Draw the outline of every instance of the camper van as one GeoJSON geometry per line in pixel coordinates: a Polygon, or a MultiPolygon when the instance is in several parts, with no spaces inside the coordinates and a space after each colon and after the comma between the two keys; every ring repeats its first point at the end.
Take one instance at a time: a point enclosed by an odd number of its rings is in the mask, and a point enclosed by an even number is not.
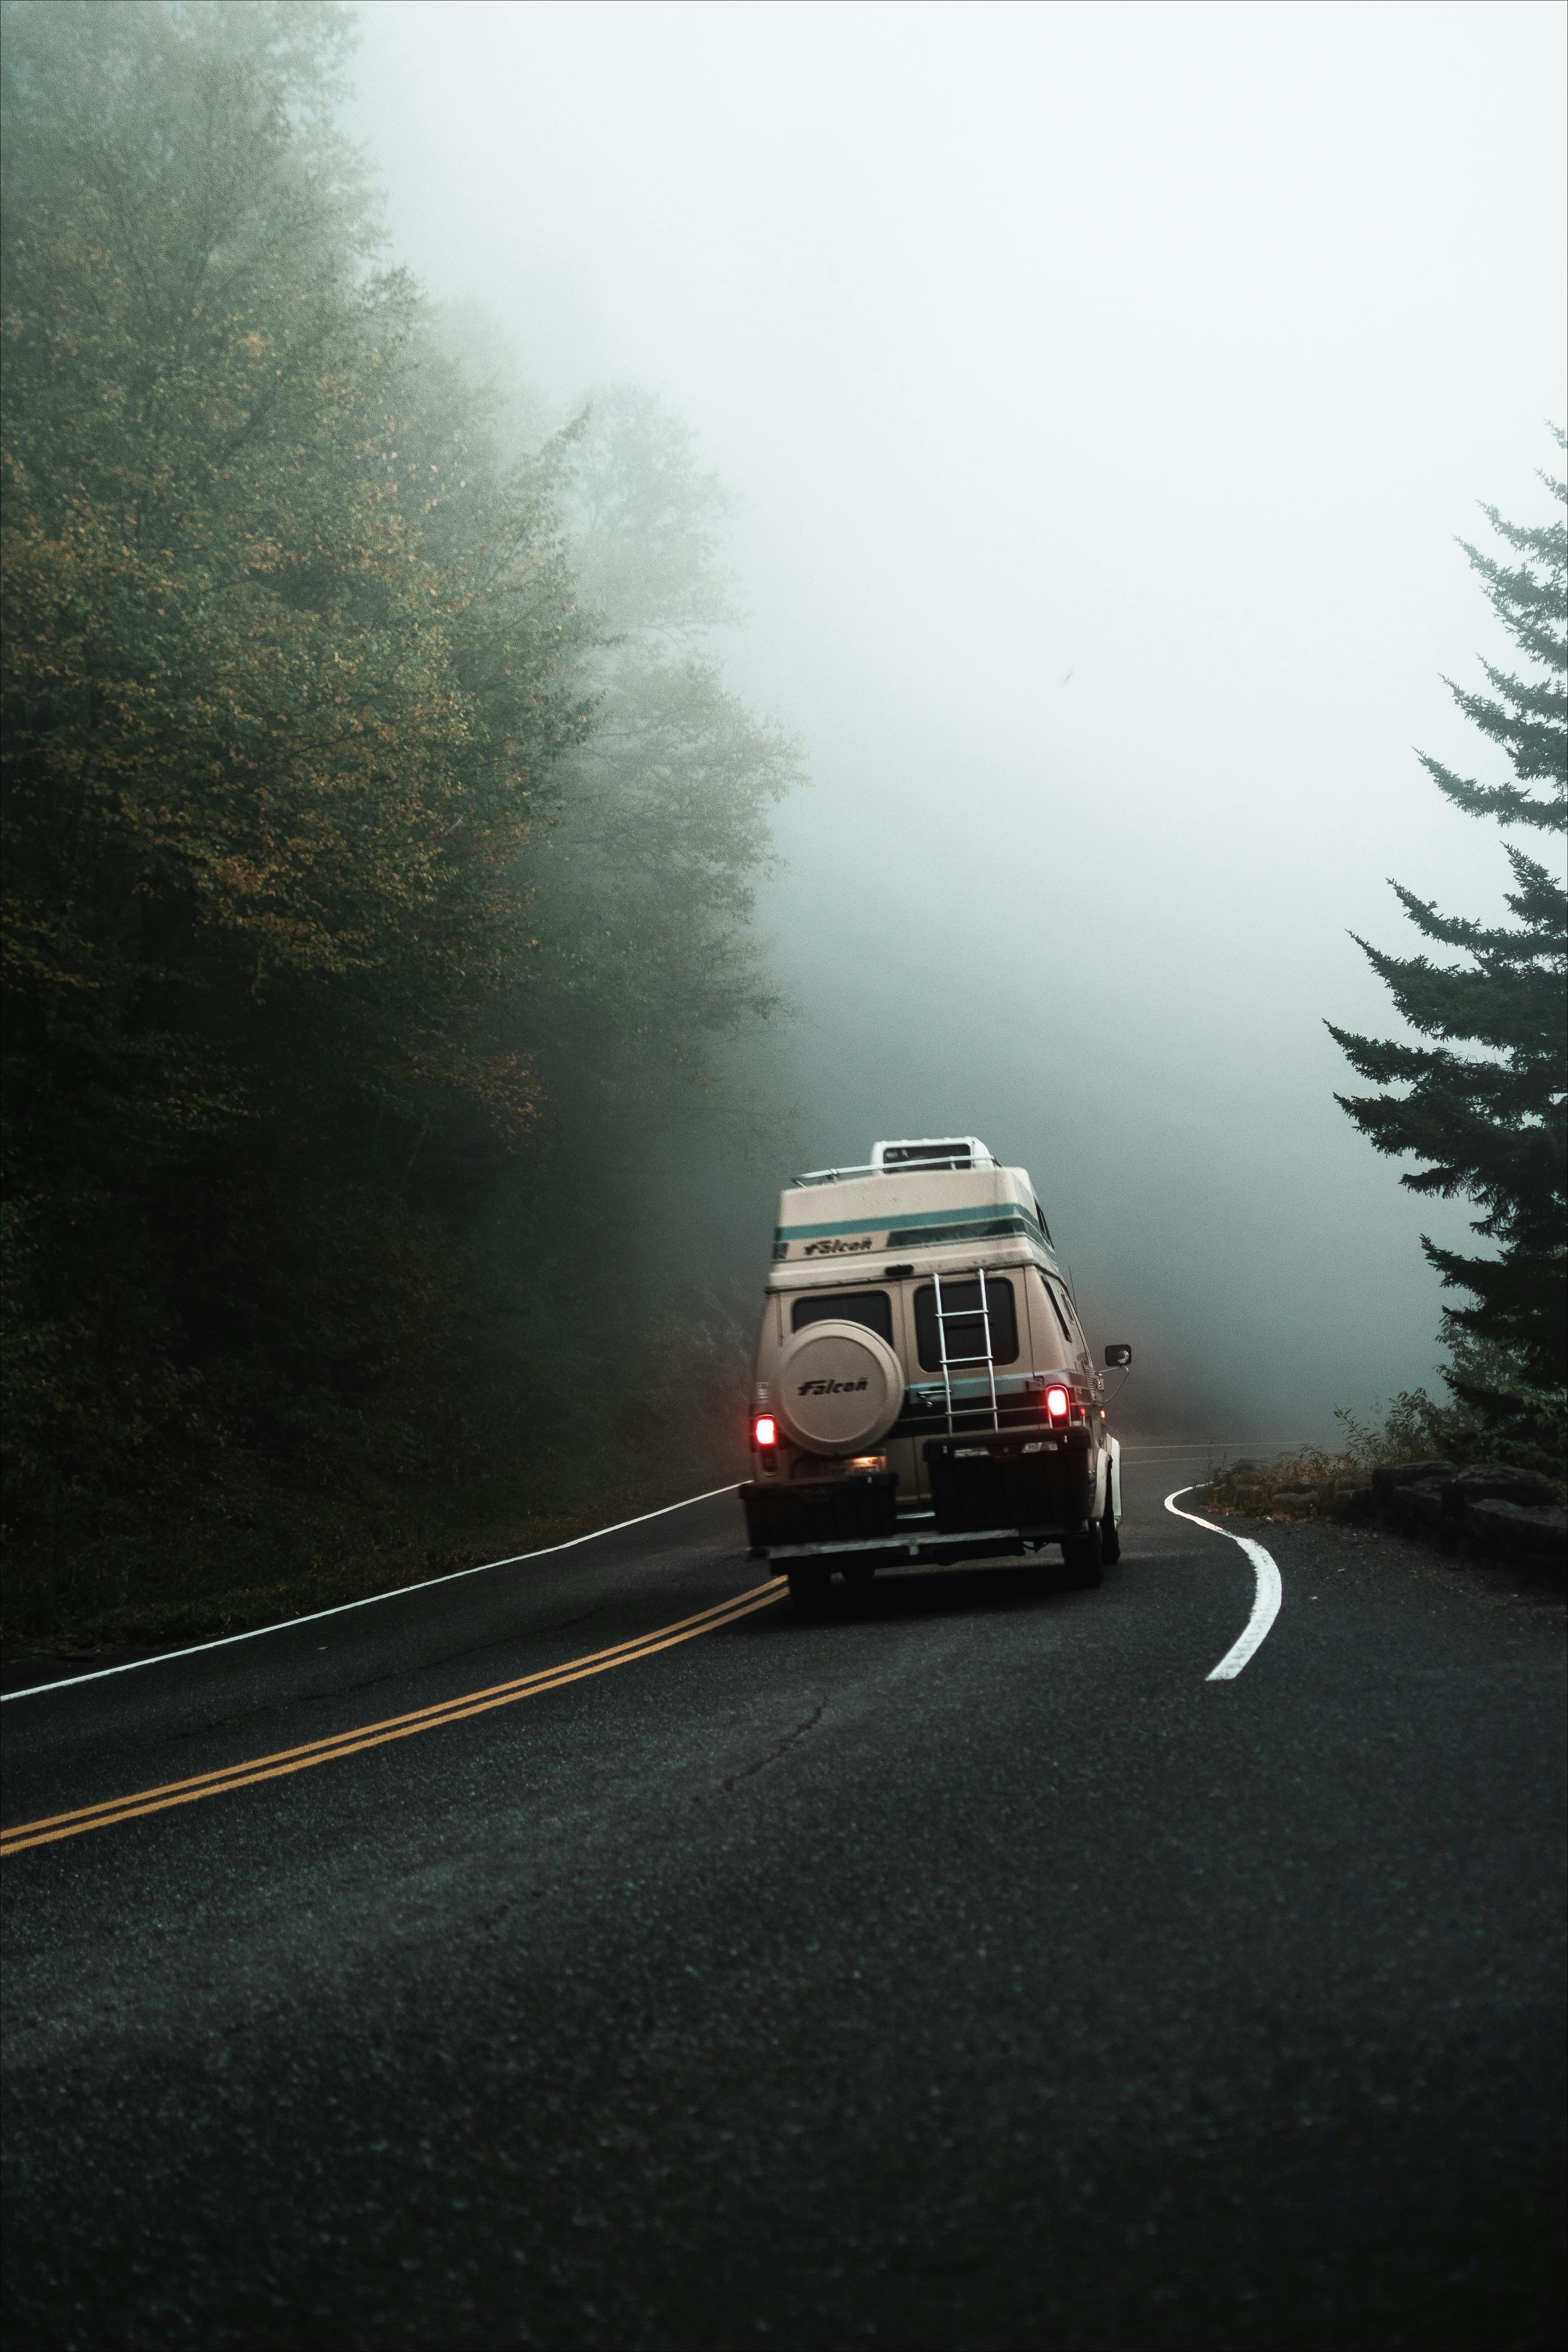
{"type": "MultiPolygon", "coordinates": [[[[1000,1164],[976,1137],[879,1141],[866,1165],[802,1173],[780,1196],[751,1398],[752,1477],[740,1489],[752,1552],[785,1571],[798,1612],[815,1617],[830,1606],[833,1573],[862,1588],[880,1567],[1037,1554],[1059,1545],[1065,1583],[1093,1587],[1119,1553],[1120,1447],[1107,1428],[1105,1390],[1027,1171],[1000,1164]]],[[[1130,1346],[1106,1348],[1106,1366],[1130,1366],[1130,1346]]]]}

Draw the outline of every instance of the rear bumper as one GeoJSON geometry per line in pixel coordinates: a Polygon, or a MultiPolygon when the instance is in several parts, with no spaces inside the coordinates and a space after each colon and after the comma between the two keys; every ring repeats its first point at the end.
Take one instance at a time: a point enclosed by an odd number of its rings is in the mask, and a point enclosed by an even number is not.
{"type": "Polygon", "coordinates": [[[883,1538],[782,1544],[754,1548],[755,1556],[787,1566],[817,1564],[830,1570],[842,1558],[870,1567],[919,1564],[947,1565],[967,1560],[1027,1556],[1050,1541],[1084,1533],[1084,1522],[1056,1528],[1004,1527],[974,1530],[961,1536],[937,1531],[929,1525],[929,1515],[923,1515],[926,1524],[903,1522],[894,1541],[883,1538]]]}
{"type": "Polygon", "coordinates": [[[1088,1432],[1078,1428],[1043,1435],[1038,1422],[1030,1428],[933,1437],[924,1446],[931,1508],[898,1508],[896,1475],[888,1471],[791,1483],[747,1482],[739,1488],[753,1556],[786,1562],[831,1561],[843,1554],[868,1565],[918,1561],[945,1564],[965,1559],[1019,1555],[1085,1531],[1094,1498],[1088,1432]]]}

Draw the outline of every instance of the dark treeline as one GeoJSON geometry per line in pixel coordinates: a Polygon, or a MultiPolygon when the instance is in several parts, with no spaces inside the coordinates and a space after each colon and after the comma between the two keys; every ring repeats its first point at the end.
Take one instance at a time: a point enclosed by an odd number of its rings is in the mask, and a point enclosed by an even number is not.
{"type": "Polygon", "coordinates": [[[234,1591],[428,1531],[455,1538],[493,1516],[689,1476],[721,1433],[741,1335],[733,1303],[681,1271],[706,1196],[685,1172],[747,1149],[746,1043],[775,1008],[749,924],[771,801],[796,778],[794,749],[724,689],[703,633],[732,616],[718,550],[724,499],[654,402],[624,391],[549,418],[484,320],[443,312],[383,259],[373,193],[333,117],[350,26],[335,6],[49,3],[5,9],[5,626],[8,1506],[26,1618],[120,1602],[134,1615],[148,1580],[234,1591]]]}

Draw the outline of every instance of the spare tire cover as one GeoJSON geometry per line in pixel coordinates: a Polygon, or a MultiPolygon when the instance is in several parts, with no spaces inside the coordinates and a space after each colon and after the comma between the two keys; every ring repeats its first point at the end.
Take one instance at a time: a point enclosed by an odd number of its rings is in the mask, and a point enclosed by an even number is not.
{"type": "Polygon", "coordinates": [[[894,1426],[903,1402],[905,1383],[896,1356],[880,1336],[859,1323],[824,1319],[809,1324],[788,1342],[776,1376],[778,1409],[789,1436],[809,1452],[839,1457],[862,1451],[894,1426]]]}

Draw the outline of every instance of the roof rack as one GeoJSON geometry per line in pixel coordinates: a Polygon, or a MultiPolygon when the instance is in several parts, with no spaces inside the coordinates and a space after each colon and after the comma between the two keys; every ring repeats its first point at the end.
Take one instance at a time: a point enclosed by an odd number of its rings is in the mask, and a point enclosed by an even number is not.
{"type": "Polygon", "coordinates": [[[973,1136],[891,1139],[873,1144],[871,1165],[883,1172],[903,1171],[920,1167],[937,1167],[996,1165],[993,1154],[980,1139],[973,1136]]]}
{"type": "Polygon", "coordinates": [[[800,1172],[791,1180],[795,1186],[823,1184],[873,1175],[962,1170],[998,1165],[988,1148],[977,1138],[908,1139],[875,1142],[870,1163],[800,1172]]]}

